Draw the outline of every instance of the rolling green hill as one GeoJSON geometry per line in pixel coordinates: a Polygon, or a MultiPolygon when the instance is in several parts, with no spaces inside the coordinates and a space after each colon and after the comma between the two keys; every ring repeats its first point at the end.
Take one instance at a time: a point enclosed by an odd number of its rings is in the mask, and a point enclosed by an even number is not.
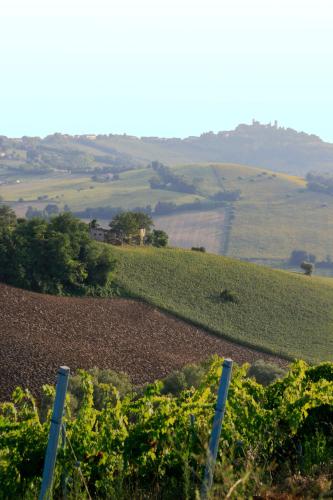
{"type": "Polygon", "coordinates": [[[298,274],[272,270],[262,267],[219,256],[175,249],[162,250],[147,248],[122,248],[114,247],[114,251],[118,259],[118,267],[116,278],[117,283],[131,294],[163,309],[219,334],[242,343],[286,356],[299,357],[314,362],[333,359],[333,283],[329,279],[309,277],[298,274]],[[235,294],[236,302],[222,302],[218,296],[224,288],[235,294]]]}

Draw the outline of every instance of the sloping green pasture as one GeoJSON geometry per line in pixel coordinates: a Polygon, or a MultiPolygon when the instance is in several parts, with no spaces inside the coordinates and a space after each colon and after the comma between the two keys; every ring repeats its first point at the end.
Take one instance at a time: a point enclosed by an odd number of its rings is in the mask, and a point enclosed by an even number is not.
{"type": "Polygon", "coordinates": [[[266,268],[211,254],[204,254],[176,249],[126,248],[114,247],[114,251],[118,259],[117,282],[131,294],[176,315],[238,342],[291,357],[302,358],[314,362],[333,359],[333,284],[330,280],[273,270],[266,268]],[[218,296],[223,288],[235,295],[236,302],[222,302],[218,296]]]}

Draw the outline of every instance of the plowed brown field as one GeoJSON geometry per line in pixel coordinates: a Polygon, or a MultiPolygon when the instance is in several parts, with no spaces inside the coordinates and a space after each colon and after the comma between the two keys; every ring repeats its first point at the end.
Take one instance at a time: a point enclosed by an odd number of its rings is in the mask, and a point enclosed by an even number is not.
{"type": "Polygon", "coordinates": [[[13,389],[18,385],[29,388],[36,395],[44,383],[54,383],[57,368],[61,365],[67,365],[74,371],[79,368],[91,368],[95,366],[127,372],[135,383],[147,382],[163,376],[187,363],[200,361],[215,353],[233,358],[237,362],[253,361],[260,358],[284,365],[285,361],[213,336],[141,302],[122,299],[92,299],[66,298],[36,294],[0,284],[0,400],[8,399],[13,389]]]}

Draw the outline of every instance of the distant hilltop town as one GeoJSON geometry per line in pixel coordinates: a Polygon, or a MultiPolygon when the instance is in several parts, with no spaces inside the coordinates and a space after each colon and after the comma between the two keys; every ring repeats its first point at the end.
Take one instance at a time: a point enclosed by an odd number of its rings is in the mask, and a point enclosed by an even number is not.
{"type": "Polygon", "coordinates": [[[235,163],[265,168],[296,175],[304,176],[309,172],[324,172],[333,168],[333,144],[322,141],[317,135],[300,132],[288,127],[280,126],[277,120],[264,124],[254,118],[250,124],[241,123],[235,129],[216,132],[208,131],[198,136],[165,138],[147,136],[137,137],[126,134],[92,134],[74,135],[57,133],[49,135],[44,138],[25,136],[13,139],[0,135],[0,177],[5,181],[5,176],[18,179],[23,175],[40,175],[54,172],[85,173],[97,176],[94,180],[107,181],[116,180],[116,175],[131,169],[140,168],[149,162],[157,160],[167,165],[207,162],[228,163],[235,163]],[[112,178],[104,176],[112,173],[112,178]]]}

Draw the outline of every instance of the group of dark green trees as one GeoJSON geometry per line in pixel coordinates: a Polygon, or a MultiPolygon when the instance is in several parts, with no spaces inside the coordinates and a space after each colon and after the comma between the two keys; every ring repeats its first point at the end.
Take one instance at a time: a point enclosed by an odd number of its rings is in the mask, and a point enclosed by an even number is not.
{"type": "Polygon", "coordinates": [[[196,185],[188,181],[185,177],[180,175],[176,175],[170,168],[163,164],[157,161],[153,161],[150,166],[154,170],[155,174],[149,181],[151,189],[160,189],[180,192],[193,194],[197,192],[197,188],[196,185]]]}
{"type": "Polygon", "coordinates": [[[111,275],[116,263],[110,246],[99,245],[90,238],[87,225],[74,217],[69,213],[63,213],[48,220],[37,218],[29,220],[17,218],[14,211],[6,206],[0,206],[0,281],[12,285],[43,293],[62,294],[97,294],[111,283],[111,275]]]}
{"type": "MultiPolygon", "coordinates": [[[[101,245],[90,238],[88,225],[76,218],[69,212],[62,213],[49,218],[35,217],[29,219],[17,218],[15,213],[9,206],[4,205],[0,207],[0,282],[42,293],[66,295],[108,295],[111,285],[112,271],[116,268],[111,245],[101,245]]],[[[164,231],[152,230],[153,222],[150,216],[141,212],[121,212],[114,217],[110,224],[111,231],[121,234],[121,241],[125,243],[135,243],[140,242],[140,234],[142,243],[160,247],[167,247],[168,237],[164,231]]],[[[92,221],[91,226],[97,225],[97,221],[92,221]]]]}

